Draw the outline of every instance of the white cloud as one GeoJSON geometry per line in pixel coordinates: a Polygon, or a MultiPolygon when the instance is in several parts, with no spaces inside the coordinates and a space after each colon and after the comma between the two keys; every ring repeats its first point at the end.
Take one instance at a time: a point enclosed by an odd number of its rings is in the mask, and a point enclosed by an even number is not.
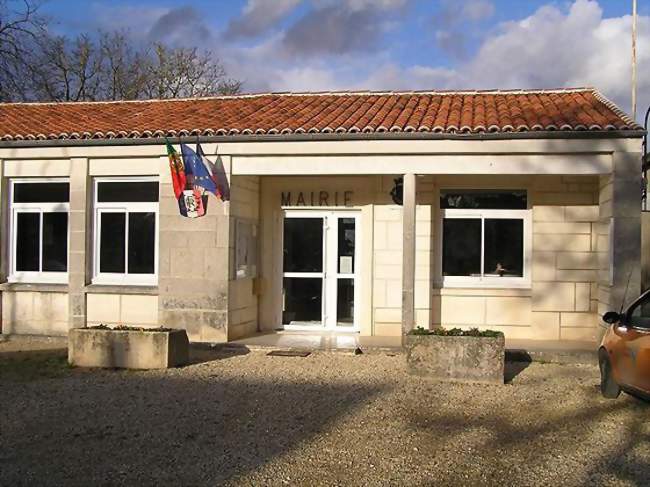
{"type": "MultiPolygon", "coordinates": [[[[381,89],[479,89],[502,88],[540,88],[594,86],[629,113],[631,104],[631,16],[603,18],[602,10],[595,0],[577,0],[567,9],[560,9],[552,5],[543,6],[527,19],[503,23],[495,33],[486,38],[474,56],[466,62],[458,64],[454,69],[442,69],[433,67],[413,66],[400,69],[394,66],[383,66],[355,84],[381,89]]],[[[637,118],[641,118],[650,103],[650,63],[650,17],[642,16],[638,20],[637,58],[638,62],[638,103],[637,118]]]]}
{"type": "Polygon", "coordinates": [[[397,11],[406,5],[408,0],[360,0],[330,1],[316,0],[310,10],[286,30],[283,42],[283,48],[293,55],[301,57],[331,55],[340,55],[352,52],[381,50],[387,28],[397,11]]]}
{"type": "Polygon", "coordinates": [[[241,16],[231,20],[226,31],[224,36],[230,39],[250,37],[255,37],[267,32],[294,10],[303,0],[248,0],[244,8],[241,16]]]}
{"type": "MultiPolygon", "coordinates": [[[[603,18],[601,9],[597,2],[589,0],[576,0],[566,12],[552,6],[542,7],[531,16],[519,22],[510,22],[503,25],[499,32],[485,41],[474,58],[457,69],[458,77],[455,84],[479,87],[536,87],[595,86],[628,110],[630,106],[631,39],[631,17],[603,18]]],[[[639,73],[649,72],[650,63],[650,17],[639,17],[638,22],[638,59],[639,73]]],[[[639,94],[646,105],[650,101],[650,78],[642,75],[639,81],[639,94]]]]}
{"type": "Polygon", "coordinates": [[[490,17],[494,14],[495,10],[494,4],[488,0],[466,0],[463,5],[460,12],[460,18],[474,22],[476,22],[490,17]]]}
{"type": "Polygon", "coordinates": [[[443,0],[440,7],[435,13],[432,20],[432,24],[435,30],[434,39],[441,50],[455,59],[463,59],[467,58],[468,45],[472,42],[477,42],[480,38],[481,31],[473,25],[486,20],[493,16],[495,9],[494,4],[488,0],[467,0],[461,4],[454,0],[443,0]]]}

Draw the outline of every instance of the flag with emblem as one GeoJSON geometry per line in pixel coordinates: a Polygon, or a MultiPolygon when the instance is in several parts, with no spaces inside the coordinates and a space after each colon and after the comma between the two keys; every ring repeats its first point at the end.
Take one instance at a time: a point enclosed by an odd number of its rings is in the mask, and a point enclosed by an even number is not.
{"type": "Polygon", "coordinates": [[[193,187],[197,187],[202,188],[206,191],[213,193],[217,197],[217,188],[211,174],[201,158],[198,154],[185,144],[181,144],[181,150],[184,163],[186,167],[187,182],[193,187]]]}
{"type": "Polygon", "coordinates": [[[216,159],[216,163],[212,163],[205,155],[199,143],[197,141],[196,152],[198,156],[208,172],[215,185],[216,189],[215,195],[223,201],[230,201],[230,194],[229,185],[224,166],[219,156],[216,159]]]}
{"type": "Polygon", "coordinates": [[[185,169],[182,158],[166,138],[166,145],[169,161],[172,181],[174,193],[177,199],[179,199],[185,189],[187,183],[185,169]]]}

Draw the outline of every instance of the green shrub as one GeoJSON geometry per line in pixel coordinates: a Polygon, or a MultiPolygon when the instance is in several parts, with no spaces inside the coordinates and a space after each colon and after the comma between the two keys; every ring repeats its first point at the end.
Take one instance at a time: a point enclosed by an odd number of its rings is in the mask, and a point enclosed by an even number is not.
{"type": "Polygon", "coordinates": [[[477,328],[472,328],[468,330],[464,330],[457,328],[446,329],[442,327],[435,328],[430,330],[422,327],[417,327],[408,334],[414,335],[424,335],[447,336],[453,336],[457,337],[461,336],[476,337],[498,337],[503,336],[503,333],[499,331],[489,330],[480,330],[477,328]]]}

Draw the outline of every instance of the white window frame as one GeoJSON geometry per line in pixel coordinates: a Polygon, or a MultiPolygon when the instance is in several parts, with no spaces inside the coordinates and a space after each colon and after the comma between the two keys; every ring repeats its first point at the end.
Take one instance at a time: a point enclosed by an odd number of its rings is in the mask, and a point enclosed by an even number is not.
{"type": "Polygon", "coordinates": [[[69,183],[69,178],[12,178],[9,183],[10,231],[10,245],[9,258],[10,262],[8,282],[21,283],[67,284],[68,280],[69,259],[70,255],[69,249],[70,239],[70,224],[69,203],[15,203],[13,200],[15,192],[14,185],[21,183],[69,183]],[[43,213],[57,213],[55,212],[68,213],[66,271],[17,271],[16,266],[17,262],[17,213],[36,213],[40,214],[39,231],[39,269],[42,269],[43,235],[43,213]]]}
{"type": "Polygon", "coordinates": [[[153,202],[97,202],[98,184],[106,182],[154,182],[158,183],[158,176],[144,176],[142,177],[98,177],[93,179],[93,251],[94,251],[92,284],[107,285],[155,286],[158,282],[159,236],[160,231],[159,222],[159,201],[153,202]],[[128,274],[129,212],[151,212],[155,214],[154,274],[128,274]],[[100,272],[101,223],[99,218],[102,213],[125,213],[125,273],[105,273],[100,272]]]}
{"type": "MultiPolygon", "coordinates": [[[[456,288],[471,288],[475,287],[490,288],[531,288],[532,238],[531,209],[514,210],[470,209],[440,209],[440,218],[439,227],[441,236],[439,258],[440,280],[443,287],[456,288]],[[443,252],[444,238],[443,225],[444,219],[466,219],[468,218],[481,220],[482,229],[481,250],[481,269],[483,269],[485,252],[484,245],[484,220],[489,219],[518,219],[523,220],[523,277],[500,277],[492,275],[472,276],[444,276],[443,271],[443,252]]],[[[506,190],[498,190],[494,191],[508,191],[506,190]]]]}
{"type": "MultiPolygon", "coordinates": [[[[322,307],[321,312],[322,320],[320,325],[292,324],[282,325],[285,330],[302,331],[317,331],[356,332],[360,331],[361,311],[361,265],[362,234],[361,219],[361,212],[357,210],[327,210],[295,209],[295,207],[284,207],[283,224],[285,219],[298,218],[315,218],[323,220],[323,267],[321,272],[286,272],[282,269],[281,278],[317,278],[322,279],[322,307]],[[339,273],[338,268],[338,218],[351,218],[355,220],[355,240],[354,273],[339,273]],[[339,279],[353,279],[354,285],[354,309],[353,324],[349,326],[339,325],[337,321],[338,283],[339,279]]],[[[284,232],[282,232],[281,248],[284,248],[284,232]]],[[[279,266],[283,268],[283,262],[279,266]]]]}

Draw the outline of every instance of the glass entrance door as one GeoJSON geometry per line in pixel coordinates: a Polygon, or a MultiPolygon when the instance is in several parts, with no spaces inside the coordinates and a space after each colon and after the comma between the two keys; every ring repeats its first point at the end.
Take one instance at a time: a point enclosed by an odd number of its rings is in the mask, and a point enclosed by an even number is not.
{"type": "Polygon", "coordinates": [[[285,214],[283,229],[283,305],[282,321],[285,329],[326,329],[346,331],[356,331],[358,322],[356,302],[359,291],[357,275],[358,247],[358,214],[353,212],[326,212],[302,210],[287,210],[285,214]]]}

